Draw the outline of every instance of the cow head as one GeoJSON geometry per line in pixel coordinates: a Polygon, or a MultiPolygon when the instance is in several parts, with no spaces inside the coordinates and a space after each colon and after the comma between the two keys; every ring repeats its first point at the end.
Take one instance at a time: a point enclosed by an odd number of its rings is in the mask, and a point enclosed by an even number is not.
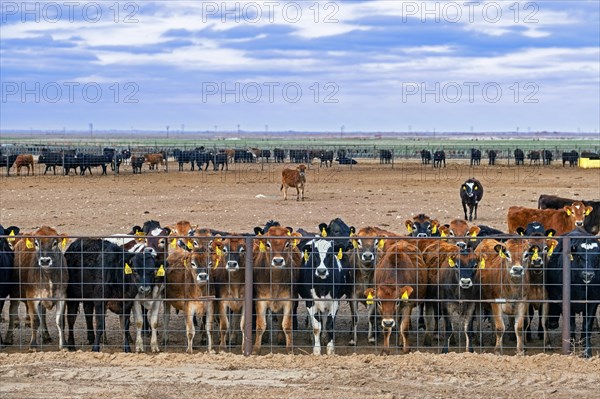
{"type": "Polygon", "coordinates": [[[384,329],[390,329],[394,327],[396,323],[395,320],[398,309],[402,301],[408,301],[413,291],[412,286],[384,285],[378,285],[376,289],[370,288],[365,290],[364,294],[367,298],[367,304],[372,304],[374,300],[377,305],[377,309],[382,318],[381,324],[384,329]]]}
{"type": "Polygon", "coordinates": [[[39,229],[30,237],[25,238],[22,242],[21,249],[24,244],[26,251],[35,251],[37,265],[44,271],[48,271],[55,267],[59,268],[62,267],[64,259],[63,253],[67,246],[68,242],[68,238],[64,235],[59,235],[55,229],[47,226],[44,226],[39,229]]]}
{"type": "Polygon", "coordinates": [[[272,226],[266,232],[258,226],[254,230],[259,239],[255,240],[255,251],[257,246],[259,252],[266,253],[270,261],[271,266],[278,269],[284,268],[293,264],[292,256],[294,252],[297,252],[296,244],[298,239],[292,238],[293,229],[291,227],[272,226]]]}
{"type": "Polygon", "coordinates": [[[383,250],[385,243],[385,239],[381,237],[377,238],[373,238],[381,235],[374,229],[369,227],[360,229],[357,234],[354,227],[350,228],[351,243],[354,251],[357,251],[362,265],[366,267],[373,268],[376,262],[378,252],[383,250]]]}
{"type": "Polygon", "coordinates": [[[164,278],[164,264],[158,264],[156,254],[148,251],[133,253],[128,253],[125,257],[125,262],[123,272],[125,276],[125,280],[132,284],[137,288],[138,294],[144,297],[150,295],[156,278],[164,278]]]}
{"type": "Polygon", "coordinates": [[[296,168],[298,171],[301,177],[305,178],[306,170],[307,169],[306,165],[302,164],[300,166],[299,164],[296,168]]]}
{"type": "Polygon", "coordinates": [[[246,252],[246,244],[245,239],[241,238],[229,238],[223,241],[223,246],[222,250],[225,258],[225,267],[228,272],[233,272],[237,271],[244,266],[245,262],[246,252]]]}
{"type": "Polygon", "coordinates": [[[571,206],[566,206],[563,208],[567,215],[573,218],[575,227],[583,227],[585,217],[591,213],[593,209],[590,205],[586,207],[581,201],[576,201],[571,204],[571,206]]]}
{"type": "Polygon", "coordinates": [[[194,277],[195,282],[198,284],[207,284],[210,279],[210,269],[215,268],[219,266],[219,262],[211,258],[209,251],[202,249],[192,251],[184,256],[184,267],[189,269],[194,277]]]}
{"type": "MultiPolygon", "coordinates": [[[[319,224],[319,230],[321,237],[349,237],[351,233],[350,227],[340,218],[335,218],[328,223],[330,224],[322,223],[319,224]]],[[[336,244],[344,247],[345,250],[351,248],[351,244],[350,240],[346,239],[334,239],[336,244]]]]}
{"type": "Polygon", "coordinates": [[[440,223],[436,220],[432,220],[427,216],[423,214],[419,214],[412,219],[414,220],[406,220],[405,224],[408,231],[409,235],[416,237],[429,237],[433,235],[438,236],[439,234],[438,228],[440,223]]]}
{"type": "Polygon", "coordinates": [[[511,239],[505,242],[506,248],[498,252],[499,256],[505,260],[506,262],[511,279],[515,282],[522,280],[528,266],[543,267],[542,256],[542,248],[536,243],[526,239],[511,239]]]}
{"type": "MultiPolygon", "coordinates": [[[[0,225],[0,236],[8,236],[5,238],[0,238],[0,242],[6,243],[7,249],[14,249],[14,245],[17,239],[16,236],[18,236],[20,230],[17,226],[12,226],[5,228],[0,225]]],[[[4,246],[0,247],[0,251],[5,251],[4,246]]]]}
{"type": "Polygon", "coordinates": [[[343,250],[341,247],[336,247],[331,240],[321,239],[316,239],[308,242],[302,249],[303,256],[302,261],[303,265],[311,269],[315,277],[313,277],[316,281],[325,279],[329,277],[331,268],[338,268],[341,272],[342,268],[343,250]]]}
{"type": "Polygon", "coordinates": [[[573,241],[570,250],[571,268],[574,281],[572,282],[580,285],[579,281],[583,282],[589,289],[600,284],[600,247],[598,239],[592,238],[587,238],[585,239],[577,239],[573,241]]]}
{"type": "Polygon", "coordinates": [[[471,198],[477,195],[479,190],[481,189],[478,183],[472,179],[468,179],[461,187],[462,192],[469,198],[471,198]]]}
{"type": "Polygon", "coordinates": [[[454,244],[462,250],[466,250],[467,247],[472,248],[476,246],[478,240],[476,238],[481,230],[478,226],[473,226],[469,227],[467,222],[461,219],[454,219],[449,225],[439,226],[440,237],[451,237],[446,239],[449,243],[454,244]]]}
{"type": "Polygon", "coordinates": [[[465,251],[461,251],[457,254],[450,255],[447,260],[448,267],[454,269],[457,274],[457,279],[460,289],[469,289],[474,285],[474,281],[478,270],[485,268],[485,262],[482,257],[475,255],[471,249],[465,251]]]}

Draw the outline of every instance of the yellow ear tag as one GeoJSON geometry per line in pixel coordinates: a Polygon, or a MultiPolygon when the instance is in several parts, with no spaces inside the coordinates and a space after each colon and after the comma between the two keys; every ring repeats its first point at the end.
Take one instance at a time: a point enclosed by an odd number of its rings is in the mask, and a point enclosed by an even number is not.
{"type": "Polygon", "coordinates": [[[437,225],[434,225],[432,229],[432,234],[437,234],[437,225]]]}
{"type": "Polygon", "coordinates": [[[68,242],[67,238],[63,238],[61,242],[61,246],[63,251],[66,249],[67,243],[68,242]]]}
{"type": "Polygon", "coordinates": [[[471,237],[476,237],[477,236],[477,232],[475,231],[471,233],[471,237]]]}
{"type": "Polygon", "coordinates": [[[480,269],[485,269],[485,259],[483,258],[481,258],[480,265],[479,264],[480,269]]]}
{"type": "Polygon", "coordinates": [[[221,257],[223,252],[220,247],[216,246],[218,247],[215,247],[215,252],[218,257],[221,257]]]}
{"type": "Polygon", "coordinates": [[[193,248],[193,244],[189,239],[186,244],[187,248],[190,250],[194,249],[193,248]]]}
{"type": "Polygon", "coordinates": [[[572,253],[570,256],[570,261],[573,261],[574,259],[572,253]]]}
{"type": "Polygon", "coordinates": [[[551,245],[548,250],[547,255],[548,257],[552,256],[553,252],[555,246],[553,245],[551,245]]]}
{"type": "Polygon", "coordinates": [[[26,247],[29,249],[33,249],[34,247],[34,245],[32,241],[30,240],[32,239],[27,238],[26,241],[26,247]]]}
{"type": "Polygon", "coordinates": [[[356,249],[360,248],[359,247],[358,242],[355,240],[351,240],[353,248],[356,249]]]}
{"type": "Polygon", "coordinates": [[[452,258],[448,258],[448,263],[451,268],[455,267],[456,264],[455,263],[453,259],[452,258]]]}
{"type": "Polygon", "coordinates": [[[293,247],[297,247],[297,245],[299,242],[299,240],[298,239],[294,239],[293,241],[292,239],[292,245],[293,247]]]}
{"type": "Polygon", "coordinates": [[[406,225],[408,233],[411,234],[413,230],[411,225],[409,224],[406,225]]]}
{"type": "Polygon", "coordinates": [[[323,228],[321,232],[321,236],[323,237],[327,237],[327,233],[325,228],[323,228]]]}
{"type": "Polygon", "coordinates": [[[587,216],[592,212],[589,210],[590,209],[586,210],[585,215],[586,216],[587,216]]]}
{"type": "Polygon", "coordinates": [[[164,277],[165,275],[165,271],[163,266],[162,263],[156,273],[156,276],[159,277],[164,277]]]}
{"type": "Polygon", "coordinates": [[[568,216],[571,216],[572,212],[568,209],[567,208],[566,212],[568,216]]]}
{"type": "Polygon", "coordinates": [[[145,236],[145,233],[141,231],[138,231],[134,234],[137,236],[145,236]]]}
{"type": "Polygon", "coordinates": [[[380,251],[381,250],[383,249],[385,244],[385,240],[384,239],[380,239],[381,240],[378,240],[377,247],[380,251]]]}
{"type": "Polygon", "coordinates": [[[305,262],[308,262],[309,256],[308,252],[309,251],[305,250],[303,256],[305,262]]]}
{"type": "MultiPolygon", "coordinates": [[[[9,237],[14,237],[15,235],[14,231],[11,231],[9,235],[9,237]]],[[[15,238],[8,238],[9,243],[10,242],[14,242],[15,240],[15,238]]]]}
{"type": "Polygon", "coordinates": [[[553,232],[549,232],[548,235],[548,237],[552,237],[553,236],[553,232]]]}
{"type": "Polygon", "coordinates": [[[262,242],[259,243],[259,248],[260,252],[267,252],[265,244],[262,242]]]}
{"type": "Polygon", "coordinates": [[[499,255],[501,258],[506,259],[507,257],[505,253],[503,253],[505,252],[501,250],[499,253],[499,255]]]}
{"type": "Polygon", "coordinates": [[[341,248],[340,248],[337,255],[337,259],[340,260],[341,260],[343,256],[343,252],[341,248]]]}
{"type": "Polygon", "coordinates": [[[440,230],[440,235],[441,237],[445,237],[448,235],[442,230],[440,230]]]}
{"type": "Polygon", "coordinates": [[[532,260],[536,261],[535,260],[539,259],[538,250],[536,247],[533,252],[533,254],[531,258],[531,260],[532,260]]]}
{"type": "Polygon", "coordinates": [[[127,275],[130,274],[134,273],[133,272],[131,268],[128,263],[125,263],[124,273],[127,275]]]}
{"type": "Polygon", "coordinates": [[[290,236],[291,236],[291,231],[290,233],[289,229],[287,235],[290,236]]]}
{"type": "Polygon", "coordinates": [[[220,260],[220,258],[217,258],[215,262],[215,265],[213,266],[213,270],[218,268],[220,260]]]}
{"type": "Polygon", "coordinates": [[[174,238],[171,240],[170,247],[173,249],[175,249],[177,245],[177,242],[176,238],[174,238]]]}
{"type": "Polygon", "coordinates": [[[408,291],[404,291],[404,292],[401,297],[401,300],[406,301],[410,298],[409,297],[408,291]]]}
{"type": "Polygon", "coordinates": [[[372,305],[374,304],[373,297],[372,293],[369,292],[369,293],[366,300],[367,305],[372,305]]]}

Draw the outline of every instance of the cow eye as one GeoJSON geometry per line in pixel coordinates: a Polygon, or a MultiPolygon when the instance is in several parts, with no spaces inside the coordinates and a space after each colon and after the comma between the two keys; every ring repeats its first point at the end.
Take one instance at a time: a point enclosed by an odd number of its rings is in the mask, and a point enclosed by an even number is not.
{"type": "Polygon", "coordinates": [[[34,240],[35,247],[38,248],[39,248],[40,244],[38,240],[36,240],[38,239],[34,240]]]}
{"type": "Polygon", "coordinates": [[[228,251],[228,247],[224,246],[223,248],[223,252],[227,253],[228,251]]]}
{"type": "Polygon", "coordinates": [[[287,243],[286,241],[284,248],[287,248],[285,249],[289,248],[290,244],[289,240],[287,243]]]}
{"type": "Polygon", "coordinates": [[[197,267],[197,265],[195,261],[192,261],[191,264],[192,268],[196,269],[197,267]]]}
{"type": "Polygon", "coordinates": [[[239,253],[241,253],[245,251],[245,248],[244,247],[240,247],[239,249],[239,253]]]}
{"type": "Polygon", "coordinates": [[[161,246],[164,246],[166,242],[166,241],[165,239],[161,239],[159,242],[160,247],[161,246]]]}
{"type": "Polygon", "coordinates": [[[271,244],[268,240],[266,243],[266,247],[269,248],[271,248],[271,244]]]}

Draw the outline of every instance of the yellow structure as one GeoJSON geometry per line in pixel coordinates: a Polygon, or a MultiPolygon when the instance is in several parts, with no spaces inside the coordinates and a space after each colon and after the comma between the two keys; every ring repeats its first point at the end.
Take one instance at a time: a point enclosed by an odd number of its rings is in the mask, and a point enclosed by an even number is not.
{"type": "Polygon", "coordinates": [[[579,167],[587,169],[592,168],[600,168],[600,159],[580,158],[579,159],[579,167]]]}

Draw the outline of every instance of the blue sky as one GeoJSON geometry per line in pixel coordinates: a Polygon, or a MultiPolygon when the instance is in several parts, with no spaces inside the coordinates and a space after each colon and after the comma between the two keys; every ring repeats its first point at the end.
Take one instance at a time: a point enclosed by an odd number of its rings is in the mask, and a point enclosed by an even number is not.
{"type": "Polygon", "coordinates": [[[433,1],[244,1],[76,2],[70,9],[61,2],[0,1],[0,24],[0,129],[87,129],[90,122],[98,129],[144,129],[201,130],[264,130],[267,124],[270,131],[304,130],[317,131],[378,131],[498,131],[599,131],[600,119],[600,1],[516,1],[447,2],[433,1]]]}

